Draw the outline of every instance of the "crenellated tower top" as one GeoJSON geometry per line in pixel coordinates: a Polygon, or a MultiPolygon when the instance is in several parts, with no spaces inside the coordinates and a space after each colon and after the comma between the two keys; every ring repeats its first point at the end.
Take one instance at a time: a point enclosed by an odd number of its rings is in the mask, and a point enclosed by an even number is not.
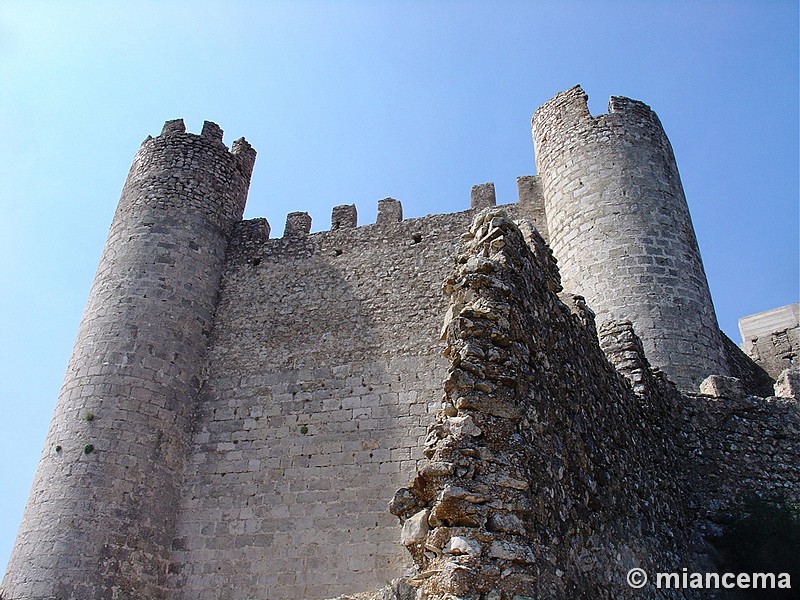
{"type": "Polygon", "coordinates": [[[641,337],[651,362],[665,371],[680,387],[694,389],[706,375],[728,373],[721,337],[688,208],[672,149],[656,114],[643,102],[619,96],[610,98],[607,114],[592,116],[588,109],[588,96],[579,85],[558,94],[536,110],[531,121],[537,168],[542,183],[549,241],[559,262],[565,289],[583,296],[597,313],[598,322],[631,320],[641,337]]]}

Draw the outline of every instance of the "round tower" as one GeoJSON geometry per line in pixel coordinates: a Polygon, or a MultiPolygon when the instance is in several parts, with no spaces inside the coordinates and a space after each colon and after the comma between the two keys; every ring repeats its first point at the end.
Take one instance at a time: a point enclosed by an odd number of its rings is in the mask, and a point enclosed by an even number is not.
{"type": "Polygon", "coordinates": [[[535,112],[532,121],[537,170],[542,180],[550,244],[559,262],[564,288],[584,296],[597,315],[598,322],[629,319],[642,339],[651,365],[661,368],[679,387],[696,389],[700,381],[709,374],[728,374],[722,340],[672,148],[655,113],[645,103],[621,97],[610,98],[608,114],[592,117],[589,112],[586,93],[578,86],[555,96],[535,112]]]}
{"type": "Polygon", "coordinates": [[[203,362],[217,299],[229,232],[242,216],[256,153],[243,138],[227,150],[219,126],[206,121],[201,135],[186,134],[182,119],[166,123],[160,136],[145,140],[135,158],[125,184],[86,307],[0,595],[6,600],[56,598],[108,599],[166,598],[165,587],[185,453],[189,442],[191,414],[202,376],[203,362]]]}

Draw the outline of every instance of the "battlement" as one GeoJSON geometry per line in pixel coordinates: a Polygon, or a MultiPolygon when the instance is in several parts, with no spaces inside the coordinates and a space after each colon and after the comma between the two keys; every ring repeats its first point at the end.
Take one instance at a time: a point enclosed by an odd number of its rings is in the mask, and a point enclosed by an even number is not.
{"type": "MultiPolygon", "coordinates": [[[[408,220],[415,220],[426,217],[404,217],[402,202],[394,198],[388,197],[378,201],[377,216],[375,223],[358,224],[358,212],[355,204],[333,206],[331,214],[331,225],[329,231],[345,231],[368,226],[386,227],[408,220]]],[[[541,184],[538,175],[517,176],[518,199],[505,207],[514,207],[517,215],[533,222],[540,234],[547,239],[541,184]]],[[[296,211],[287,214],[283,238],[300,238],[324,232],[320,231],[312,233],[312,217],[307,211],[296,211]]],[[[471,189],[469,210],[475,212],[496,205],[495,187],[493,182],[474,185],[471,189]]],[[[252,242],[256,238],[262,241],[268,239],[271,232],[271,226],[265,218],[260,218],[249,221],[252,225],[238,228],[236,236],[243,235],[252,242]],[[252,228],[256,228],[257,234],[252,233],[252,228]]]]}
{"type": "MultiPolygon", "coordinates": [[[[184,119],[179,118],[165,121],[160,134],[156,137],[148,136],[143,143],[143,147],[152,140],[173,138],[180,136],[209,144],[220,149],[229,150],[223,141],[224,132],[219,125],[211,121],[204,121],[200,135],[187,133],[184,119]]],[[[238,167],[249,182],[252,173],[257,153],[243,136],[233,141],[229,153],[236,158],[238,167]]]]}
{"type": "Polygon", "coordinates": [[[532,127],[541,129],[545,125],[553,126],[553,123],[565,128],[586,121],[591,117],[588,107],[588,96],[579,84],[569,89],[556,94],[552,99],[536,109],[532,118],[532,127]]]}
{"type": "Polygon", "coordinates": [[[537,132],[543,143],[549,133],[562,132],[575,127],[598,127],[603,128],[624,122],[636,128],[661,128],[660,122],[655,112],[644,102],[622,96],[611,96],[608,103],[608,113],[591,116],[588,106],[588,95],[579,84],[568,90],[559,93],[535,111],[532,120],[532,128],[536,138],[537,132]]]}

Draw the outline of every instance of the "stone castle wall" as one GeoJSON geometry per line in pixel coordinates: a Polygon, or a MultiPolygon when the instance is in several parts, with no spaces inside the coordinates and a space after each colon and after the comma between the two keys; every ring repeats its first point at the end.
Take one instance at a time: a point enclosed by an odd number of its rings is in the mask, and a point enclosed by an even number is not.
{"type": "MultiPolygon", "coordinates": [[[[400,202],[386,199],[379,204],[378,223],[357,228],[351,207],[334,208],[334,230],[308,235],[309,219],[302,213],[291,214],[283,239],[267,239],[263,222],[243,222],[232,239],[209,356],[210,368],[197,411],[175,544],[173,586],[187,599],[219,598],[219,590],[236,589],[243,597],[279,599],[328,597],[348,591],[373,588],[410,566],[395,519],[386,511],[393,492],[414,474],[432,415],[440,406],[446,366],[439,337],[447,304],[440,288],[471,218],[471,211],[403,220],[400,202]]],[[[513,208],[520,214],[533,203],[521,202],[513,208]]]]}
{"type": "Polygon", "coordinates": [[[236,590],[241,597],[279,599],[328,597],[348,591],[373,588],[402,571],[408,560],[398,541],[396,521],[385,509],[393,491],[411,475],[421,454],[429,414],[437,409],[445,368],[438,339],[444,303],[440,290],[442,274],[449,267],[455,243],[469,218],[463,213],[262,241],[235,247],[223,279],[220,309],[210,349],[210,372],[199,403],[176,542],[174,584],[184,599],[221,598],[219,590],[236,590]]]}

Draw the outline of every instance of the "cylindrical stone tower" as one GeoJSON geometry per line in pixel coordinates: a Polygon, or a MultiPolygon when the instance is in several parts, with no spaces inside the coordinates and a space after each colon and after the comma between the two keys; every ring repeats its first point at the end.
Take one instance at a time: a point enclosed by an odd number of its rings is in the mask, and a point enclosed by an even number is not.
{"type": "Polygon", "coordinates": [[[620,97],[611,97],[608,115],[590,116],[586,93],[578,86],[557,95],[534,113],[532,127],[538,173],[542,180],[549,241],[559,263],[564,289],[584,296],[600,322],[630,319],[642,340],[650,363],[662,369],[680,388],[695,388],[708,374],[728,374],[721,336],[672,148],[655,113],[642,102],[620,97]]]}
{"type": "Polygon", "coordinates": [[[242,216],[256,153],[244,139],[234,142],[231,152],[223,145],[221,128],[207,121],[201,135],[186,134],[182,120],[167,122],[160,136],[146,139],[136,156],[123,190],[80,327],[23,519],[2,586],[3,599],[165,599],[165,586],[193,405],[200,385],[207,339],[212,323],[229,233],[242,216]]]}

